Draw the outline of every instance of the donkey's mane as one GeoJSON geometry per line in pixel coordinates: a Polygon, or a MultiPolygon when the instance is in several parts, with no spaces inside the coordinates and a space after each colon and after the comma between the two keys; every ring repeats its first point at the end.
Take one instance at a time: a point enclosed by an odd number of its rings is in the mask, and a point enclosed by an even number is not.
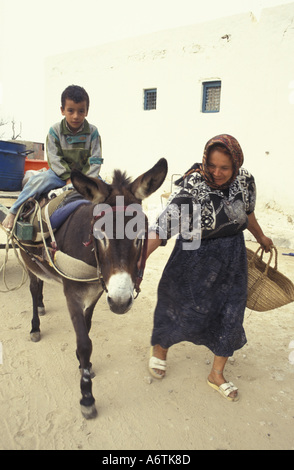
{"type": "Polygon", "coordinates": [[[131,178],[127,176],[127,173],[119,170],[114,170],[113,175],[113,179],[111,185],[113,188],[118,189],[128,187],[131,182],[131,178]]]}

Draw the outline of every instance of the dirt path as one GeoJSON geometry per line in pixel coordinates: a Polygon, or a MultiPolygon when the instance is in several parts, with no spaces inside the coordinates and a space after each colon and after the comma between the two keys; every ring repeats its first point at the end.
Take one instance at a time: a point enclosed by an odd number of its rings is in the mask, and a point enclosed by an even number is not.
{"type": "MultiPolygon", "coordinates": [[[[235,354],[227,367],[226,376],[239,387],[241,398],[237,403],[226,402],[219,394],[208,387],[205,381],[211,366],[212,354],[204,347],[197,347],[189,343],[182,343],[170,349],[167,376],[162,382],[150,379],[147,368],[152,321],[158,281],[173,244],[171,241],[166,248],[157,250],[149,260],[142,286],[142,292],[130,312],[123,316],[117,316],[109,311],[104,298],[98,303],[95,311],[92,330],[93,350],[92,361],[96,376],[92,383],[99,415],[96,420],[87,421],[82,418],[79,407],[80,396],[78,363],[75,357],[75,338],[61,287],[47,284],[45,289],[46,315],[41,319],[42,339],[40,343],[31,343],[29,335],[31,312],[31,301],[27,284],[15,293],[0,294],[1,319],[0,338],[3,349],[3,363],[0,367],[0,449],[87,449],[130,450],[255,449],[294,449],[294,396],[293,392],[294,366],[289,361],[289,344],[294,338],[294,303],[266,314],[246,311],[245,328],[249,344],[235,354]]],[[[281,255],[287,250],[279,249],[279,269],[294,280],[294,258],[281,255]]],[[[15,285],[20,275],[16,261],[11,254],[7,272],[10,283],[15,285]]],[[[1,265],[4,254],[3,249],[0,253],[1,265]]]]}

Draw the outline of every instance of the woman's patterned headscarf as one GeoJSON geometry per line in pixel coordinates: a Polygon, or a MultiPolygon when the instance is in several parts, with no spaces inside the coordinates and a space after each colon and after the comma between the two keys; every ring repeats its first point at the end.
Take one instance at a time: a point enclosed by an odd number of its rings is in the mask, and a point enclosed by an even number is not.
{"type": "Polygon", "coordinates": [[[243,153],[241,148],[238,142],[235,138],[231,136],[226,134],[222,134],[212,138],[207,143],[204,149],[204,153],[201,167],[200,171],[208,185],[214,189],[227,189],[235,179],[238,174],[239,170],[243,163],[244,159],[243,153]],[[212,147],[219,144],[225,147],[230,154],[233,166],[233,173],[231,178],[223,185],[218,185],[214,183],[212,175],[209,172],[207,166],[207,160],[212,147]]]}
{"type": "Polygon", "coordinates": [[[202,164],[197,163],[192,166],[184,176],[174,183],[179,184],[184,181],[187,176],[195,172],[200,172],[208,185],[214,189],[218,189],[222,190],[227,189],[236,178],[241,167],[243,163],[244,159],[242,150],[238,142],[234,137],[227,134],[223,134],[214,137],[207,142],[204,149],[204,153],[202,161],[202,164]],[[233,168],[233,172],[232,176],[226,183],[222,185],[218,185],[214,183],[213,178],[208,169],[207,164],[207,160],[212,147],[217,145],[224,146],[229,153],[232,160],[233,168]]]}

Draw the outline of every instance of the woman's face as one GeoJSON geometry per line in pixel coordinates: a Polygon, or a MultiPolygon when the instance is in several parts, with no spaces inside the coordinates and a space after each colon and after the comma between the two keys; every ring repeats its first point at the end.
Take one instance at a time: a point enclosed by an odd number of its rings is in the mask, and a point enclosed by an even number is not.
{"type": "Polygon", "coordinates": [[[233,174],[233,166],[232,161],[230,157],[224,153],[218,150],[212,150],[208,158],[207,167],[210,174],[212,175],[214,183],[220,186],[224,184],[229,181],[233,174]]]}

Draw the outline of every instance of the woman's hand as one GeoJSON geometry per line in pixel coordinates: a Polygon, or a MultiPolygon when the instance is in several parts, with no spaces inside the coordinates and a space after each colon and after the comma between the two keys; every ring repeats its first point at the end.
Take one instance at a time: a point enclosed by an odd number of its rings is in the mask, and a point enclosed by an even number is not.
{"type": "Polygon", "coordinates": [[[258,243],[264,248],[265,252],[269,252],[270,251],[270,247],[273,245],[273,241],[268,237],[264,235],[261,236],[261,237],[257,239],[258,243]]]}
{"type": "MultiPolygon", "coordinates": [[[[147,255],[146,258],[147,260],[150,255],[154,251],[161,245],[162,241],[159,237],[155,232],[150,232],[148,239],[147,255]]],[[[137,264],[138,268],[140,268],[142,255],[142,252],[139,260],[137,264]]]]}

